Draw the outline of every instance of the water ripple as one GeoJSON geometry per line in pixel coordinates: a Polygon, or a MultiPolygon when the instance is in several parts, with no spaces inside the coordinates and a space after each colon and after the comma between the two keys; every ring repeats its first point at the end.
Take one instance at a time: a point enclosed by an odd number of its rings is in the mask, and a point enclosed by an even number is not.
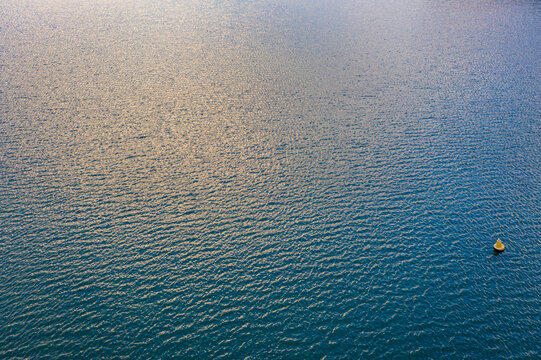
{"type": "Polygon", "coordinates": [[[0,12],[0,298],[0,357],[5,358],[404,358],[540,358],[541,279],[541,147],[539,3],[524,1],[470,3],[322,1],[181,1],[23,2],[5,0],[0,12]],[[498,236],[506,243],[506,252],[496,255],[490,247],[498,236]]]}

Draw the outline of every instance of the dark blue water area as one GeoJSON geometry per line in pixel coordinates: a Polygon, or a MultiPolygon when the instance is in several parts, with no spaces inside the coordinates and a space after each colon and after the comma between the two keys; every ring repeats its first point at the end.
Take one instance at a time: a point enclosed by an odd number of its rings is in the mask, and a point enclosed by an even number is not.
{"type": "Polygon", "coordinates": [[[171,1],[159,0],[23,2],[6,0],[0,8],[0,358],[82,358],[283,359],[432,358],[525,359],[541,357],[541,3],[537,1],[301,1],[171,1]],[[499,237],[506,246],[505,252],[495,253],[492,247],[499,237]]]}

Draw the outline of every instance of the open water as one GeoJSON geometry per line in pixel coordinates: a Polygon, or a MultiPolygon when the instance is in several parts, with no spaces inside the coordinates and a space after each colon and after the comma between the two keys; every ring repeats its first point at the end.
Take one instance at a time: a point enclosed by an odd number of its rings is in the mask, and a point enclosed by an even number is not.
{"type": "Polygon", "coordinates": [[[0,358],[56,359],[143,358],[217,359],[498,358],[512,359],[541,358],[541,2],[534,0],[177,0],[0,0],[0,358]],[[507,249],[497,256],[491,246],[500,237],[507,249]]]}

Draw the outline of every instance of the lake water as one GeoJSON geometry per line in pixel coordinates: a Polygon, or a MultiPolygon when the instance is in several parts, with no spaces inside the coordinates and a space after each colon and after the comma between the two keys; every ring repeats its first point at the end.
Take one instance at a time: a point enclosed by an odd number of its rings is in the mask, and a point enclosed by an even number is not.
{"type": "Polygon", "coordinates": [[[533,0],[436,1],[432,0],[2,0],[0,7],[0,358],[115,358],[254,359],[461,358],[514,359],[541,358],[541,2],[533,0]],[[491,246],[500,237],[507,249],[497,256],[491,246]]]}

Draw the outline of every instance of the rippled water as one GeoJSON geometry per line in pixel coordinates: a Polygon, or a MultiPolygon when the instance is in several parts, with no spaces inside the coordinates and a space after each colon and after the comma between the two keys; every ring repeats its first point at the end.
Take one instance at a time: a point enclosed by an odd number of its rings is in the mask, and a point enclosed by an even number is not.
{"type": "Polygon", "coordinates": [[[0,7],[0,358],[325,358],[541,358],[541,5],[540,1],[326,0],[98,0],[2,0],[0,7]],[[508,249],[497,257],[491,247],[499,236],[508,249]]]}

